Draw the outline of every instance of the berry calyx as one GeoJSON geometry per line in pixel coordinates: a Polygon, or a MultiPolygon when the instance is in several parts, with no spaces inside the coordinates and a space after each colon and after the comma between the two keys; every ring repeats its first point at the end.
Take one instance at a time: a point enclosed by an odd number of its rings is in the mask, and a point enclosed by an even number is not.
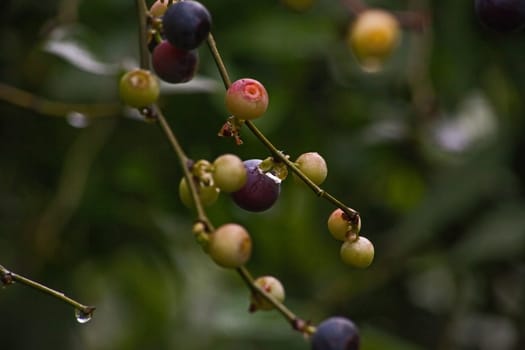
{"type": "Polygon", "coordinates": [[[475,0],[475,11],[480,21],[487,27],[496,31],[503,32],[513,32],[525,27],[525,2],[521,0],[475,0]]]}
{"type": "Polygon", "coordinates": [[[252,248],[252,241],[246,229],[240,225],[232,223],[222,225],[218,228],[210,235],[207,250],[213,261],[220,266],[227,268],[238,268],[245,264],[250,259],[252,248]]]}
{"type": "Polygon", "coordinates": [[[201,45],[203,41],[207,38],[211,28],[211,16],[208,10],[200,3],[196,1],[180,1],[173,4],[169,7],[163,17],[163,26],[164,34],[170,43],[180,49],[188,50],[192,50],[201,45]]]}
{"type": "Polygon", "coordinates": [[[247,172],[247,180],[244,186],[239,190],[232,193],[232,199],[238,206],[246,210],[254,212],[259,212],[264,211],[272,207],[278,199],[280,192],[280,180],[272,174],[263,172],[259,167],[259,165],[262,161],[258,159],[243,161],[247,172]]]}
{"type": "Polygon", "coordinates": [[[167,41],[163,41],[154,48],[152,55],[152,63],[154,70],[161,80],[171,83],[183,83],[189,81],[194,77],[198,67],[199,59],[198,52],[195,50],[186,51],[178,48],[167,41]]]}
{"type": "MultiPolygon", "coordinates": [[[[285,296],[285,291],[283,286],[281,282],[276,278],[272,276],[263,276],[256,279],[254,283],[263,290],[274,298],[277,302],[284,302],[285,296]]],[[[250,311],[253,312],[259,310],[272,310],[275,306],[258,293],[254,292],[251,297],[250,311]]]]}
{"type": "Polygon", "coordinates": [[[350,27],[348,38],[348,42],[355,56],[365,70],[371,71],[375,71],[379,70],[387,59],[398,45],[400,40],[400,30],[398,20],[390,13],[384,10],[378,9],[370,9],[362,12],[350,27]]]}
{"type": "Polygon", "coordinates": [[[226,93],[225,101],[228,112],[240,119],[245,120],[252,120],[261,116],[266,112],[269,102],[268,94],[264,86],[257,80],[249,78],[244,78],[236,81],[231,84],[226,93]]]}
{"type": "MultiPolygon", "coordinates": [[[[205,206],[209,206],[213,204],[218,198],[220,192],[218,188],[214,186],[210,186],[199,183],[196,183],[196,187],[201,203],[205,206]]],[[[179,196],[181,200],[186,207],[190,208],[194,207],[194,203],[186,178],[183,177],[179,184],[179,196]]]]}
{"type": "Polygon", "coordinates": [[[234,192],[242,188],[247,181],[247,171],[242,160],[234,154],[225,154],[218,157],[213,163],[213,177],[215,185],[222,191],[227,192],[234,192]]]}
{"type": "Polygon", "coordinates": [[[349,219],[347,214],[341,209],[337,207],[331,214],[328,219],[327,225],[329,231],[334,238],[338,240],[344,241],[349,238],[358,234],[361,228],[361,221],[359,216],[357,216],[357,223],[351,223],[349,219]]]}
{"type": "Polygon", "coordinates": [[[340,254],[342,261],[347,264],[356,267],[361,268],[365,268],[369,266],[372,262],[374,257],[374,247],[372,243],[366,238],[360,235],[357,239],[353,240],[349,240],[345,241],[341,247],[340,254]]]}
{"type": "Polygon", "coordinates": [[[137,69],[126,72],[121,78],[119,84],[119,94],[122,101],[129,106],[137,108],[149,106],[157,100],[160,94],[160,86],[158,80],[151,72],[141,69],[137,69]]]}
{"type": "Polygon", "coordinates": [[[317,185],[319,185],[323,183],[327,176],[328,171],[326,162],[324,158],[316,152],[308,152],[302,154],[296,159],[295,163],[298,168],[313,182],[317,185]]]}
{"type": "Polygon", "coordinates": [[[318,325],[316,330],[311,339],[312,350],[358,350],[360,342],[359,331],[355,324],[349,319],[342,317],[332,317],[325,320],[318,325]]]}

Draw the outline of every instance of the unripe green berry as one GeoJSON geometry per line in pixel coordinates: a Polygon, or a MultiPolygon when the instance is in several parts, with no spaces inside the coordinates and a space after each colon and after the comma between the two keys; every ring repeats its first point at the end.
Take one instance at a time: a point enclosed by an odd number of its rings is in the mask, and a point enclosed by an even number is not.
{"type": "Polygon", "coordinates": [[[369,266],[372,262],[374,257],[374,247],[372,243],[366,238],[360,235],[356,240],[349,240],[345,241],[341,247],[340,254],[342,261],[346,264],[361,268],[365,268],[369,266]]]}
{"type": "Polygon", "coordinates": [[[361,228],[361,221],[359,216],[357,216],[357,224],[350,223],[348,216],[342,209],[338,208],[331,213],[328,219],[327,225],[329,231],[335,239],[339,240],[344,241],[351,236],[358,234],[361,228]]]}
{"type": "Polygon", "coordinates": [[[225,101],[227,110],[234,116],[243,120],[253,120],[263,115],[267,109],[269,102],[268,94],[264,86],[259,81],[248,78],[240,79],[231,84],[226,93],[225,101]]]}
{"type": "Polygon", "coordinates": [[[323,183],[327,176],[328,171],[326,162],[323,157],[316,152],[308,152],[302,154],[296,159],[295,163],[298,168],[313,182],[317,185],[319,185],[323,183]]]}
{"type": "Polygon", "coordinates": [[[119,87],[120,98],[121,98],[123,102],[132,107],[138,108],[148,106],[155,102],[158,98],[160,93],[160,86],[157,78],[149,71],[141,69],[135,69],[124,74],[120,80],[119,87]]]}
{"type": "Polygon", "coordinates": [[[216,186],[225,192],[233,192],[237,191],[243,187],[247,180],[247,172],[243,162],[238,156],[231,154],[225,154],[218,157],[213,163],[213,178],[216,186]]]}
{"type": "Polygon", "coordinates": [[[234,223],[229,223],[221,226],[212,233],[210,237],[207,249],[209,254],[214,262],[223,267],[228,268],[238,268],[245,264],[250,259],[252,248],[252,242],[248,233],[244,227],[234,223]]]}
{"type": "MultiPolygon", "coordinates": [[[[284,302],[285,296],[285,291],[283,286],[281,282],[276,278],[272,276],[263,276],[256,279],[254,283],[263,290],[274,298],[277,302],[284,302]]],[[[268,301],[262,296],[258,293],[254,292],[252,295],[251,300],[250,311],[263,310],[270,310],[274,308],[273,304],[268,301]]]]}
{"type": "MultiPolygon", "coordinates": [[[[196,184],[196,188],[201,202],[204,206],[208,206],[213,204],[217,200],[220,191],[217,187],[213,186],[204,186],[200,184],[196,184]]],[[[181,200],[186,207],[190,208],[194,207],[194,202],[188,185],[184,176],[179,183],[179,195],[181,200]]]]}

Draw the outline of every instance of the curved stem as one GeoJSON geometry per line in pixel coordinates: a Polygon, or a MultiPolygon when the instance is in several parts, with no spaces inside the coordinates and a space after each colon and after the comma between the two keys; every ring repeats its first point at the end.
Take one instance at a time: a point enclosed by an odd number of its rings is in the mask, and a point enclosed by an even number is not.
{"type": "Polygon", "coordinates": [[[52,296],[72,306],[77,310],[81,312],[85,315],[90,315],[95,311],[95,307],[91,306],[87,306],[67,296],[63,293],[55,290],[48,287],[23,276],[17,274],[6,269],[4,266],[0,265],[0,280],[1,284],[5,285],[9,285],[17,282],[25,285],[37,290],[41,292],[52,296]]]}

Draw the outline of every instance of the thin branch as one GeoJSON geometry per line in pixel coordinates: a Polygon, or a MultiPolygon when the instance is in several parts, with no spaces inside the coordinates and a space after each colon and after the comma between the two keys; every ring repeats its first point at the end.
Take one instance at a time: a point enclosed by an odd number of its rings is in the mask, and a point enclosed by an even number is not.
{"type": "Polygon", "coordinates": [[[41,114],[59,117],[64,117],[73,112],[77,112],[85,115],[89,117],[105,117],[117,115],[121,112],[122,106],[120,103],[99,103],[95,104],[67,103],[54,101],[43,98],[4,83],[0,82],[0,99],[17,106],[34,111],[41,114]]]}
{"type": "Polygon", "coordinates": [[[39,283],[10,271],[4,267],[5,266],[0,265],[0,283],[4,285],[10,285],[16,282],[23,284],[39,291],[45,294],[50,295],[72,306],[77,310],[87,317],[88,315],[90,318],[96,308],[92,306],[87,306],[71,298],[67,297],[64,293],[57,291],[39,283]]]}

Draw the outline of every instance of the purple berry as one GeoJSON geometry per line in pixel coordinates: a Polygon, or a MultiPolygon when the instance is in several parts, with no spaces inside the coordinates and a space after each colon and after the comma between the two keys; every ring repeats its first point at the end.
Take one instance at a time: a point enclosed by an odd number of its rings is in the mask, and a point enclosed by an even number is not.
{"type": "Polygon", "coordinates": [[[475,10],[480,21],[486,26],[494,30],[501,32],[510,32],[515,31],[525,26],[525,1],[521,0],[475,0],[475,10]]]}
{"type": "Polygon", "coordinates": [[[171,83],[181,83],[186,82],[192,79],[196,72],[199,60],[198,52],[194,50],[188,51],[182,50],[174,46],[167,41],[164,41],[155,47],[152,56],[152,63],[154,70],[158,77],[164,81],[171,83]]]}
{"type": "Polygon", "coordinates": [[[175,46],[181,49],[188,50],[192,50],[198,47],[207,37],[211,28],[211,16],[207,9],[200,3],[195,1],[180,1],[173,4],[168,8],[163,17],[163,27],[164,33],[168,41],[175,46]]]}
{"type": "Polygon", "coordinates": [[[280,193],[280,180],[271,174],[263,173],[258,166],[262,161],[258,159],[243,161],[247,171],[247,180],[244,186],[239,190],[232,193],[232,197],[235,203],[240,207],[246,210],[254,212],[260,212],[271,208],[278,198],[280,193]]]}
{"type": "Polygon", "coordinates": [[[359,350],[359,337],[358,330],[354,323],[348,319],[343,317],[332,317],[327,319],[320,324],[311,339],[312,350],[359,350]]]}

